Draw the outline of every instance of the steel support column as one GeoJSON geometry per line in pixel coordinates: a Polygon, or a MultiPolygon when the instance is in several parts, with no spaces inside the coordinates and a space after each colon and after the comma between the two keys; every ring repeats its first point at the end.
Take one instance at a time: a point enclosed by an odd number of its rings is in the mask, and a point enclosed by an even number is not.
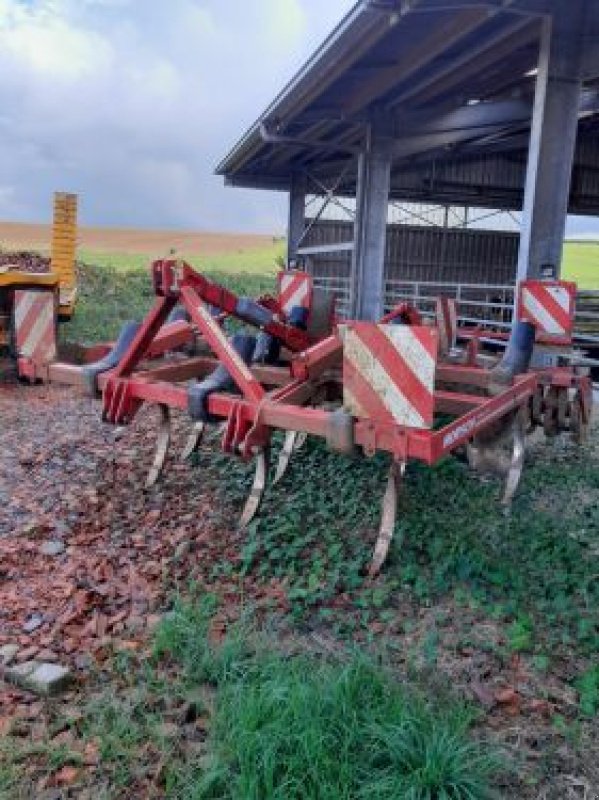
{"type": "Polygon", "coordinates": [[[553,16],[546,18],[543,22],[534,107],[530,139],[517,279],[542,277],[552,271],[559,277],[577,132],[581,87],[581,62],[584,3],[580,0],[573,3],[555,3],[553,16]]]}
{"type": "Polygon", "coordinates": [[[355,319],[376,320],[383,316],[385,258],[392,152],[392,144],[376,124],[370,124],[367,134],[365,147],[358,160],[358,175],[356,195],[356,218],[354,228],[354,248],[352,266],[352,303],[351,314],[355,319]]]}
{"type": "Polygon", "coordinates": [[[305,228],[305,210],[307,179],[305,173],[295,173],[292,178],[289,197],[288,239],[287,256],[288,264],[297,259],[297,250],[305,228]]]}

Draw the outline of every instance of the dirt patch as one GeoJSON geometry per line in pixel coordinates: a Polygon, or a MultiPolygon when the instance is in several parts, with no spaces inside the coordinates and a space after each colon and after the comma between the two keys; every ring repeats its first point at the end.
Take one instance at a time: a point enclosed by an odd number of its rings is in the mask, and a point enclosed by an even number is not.
{"type": "MultiPolygon", "coordinates": [[[[212,564],[211,548],[217,545],[219,555],[230,546],[229,558],[235,559],[237,534],[224,530],[215,535],[214,517],[200,483],[192,479],[190,465],[174,461],[160,486],[149,492],[143,490],[145,475],[151,461],[155,434],[153,410],[141,414],[135,426],[116,444],[113,429],[100,423],[97,403],[64,389],[14,386],[0,389],[0,640],[0,644],[17,643],[30,659],[48,651],[62,662],[81,668],[104,658],[116,639],[134,649],[138,646],[136,638],[181,582],[186,582],[194,566],[212,564]]],[[[187,429],[178,419],[174,427],[174,452],[181,448],[187,429]]]]}
{"type": "Polygon", "coordinates": [[[31,273],[46,273],[50,271],[50,260],[34,252],[22,251],[4,253],[0,251],[0,272],[11,271],[17,271],[31,273]]]}
{"type": "MultiPolygon", "coordinates": [[[[78,243],[81,248],[105,252],[139,254],[166,254],[172,247],[181,253],[209,256],[265,247],[273,243],[273,236],[264,235],[209,232],[145,230],[141,229],[86,227],[80,227],[78,231],[78,243]]],[[[7,249],[35,248],[45,250],[49,249],[51,240],[51,225],[0,222],[0,247],[7,249]]]]}

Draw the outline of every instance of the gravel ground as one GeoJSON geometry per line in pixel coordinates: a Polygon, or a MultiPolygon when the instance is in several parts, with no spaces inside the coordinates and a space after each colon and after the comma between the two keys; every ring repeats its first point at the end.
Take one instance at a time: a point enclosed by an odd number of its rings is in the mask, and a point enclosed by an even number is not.
{"type": "MultiPolygon", "coordinates": [[[[118,443],[114,441],[114,429],[100,423],[98,402],[74,394],[72,389],[12,385],[0,387],[0,644],[17,643],[24,650],[21,659],[43,656],[84,667],[91,654],[99,658],[115,636],[122,640],[131,639],[164,604],[180,581],[187,580],[193,570],[197,580],[212,562],[211,549],[216,541],[221,556],[231,538],[231,557],[235,557],[237,532],[219,531],[207,499],[190,466],[171,458],[169,469],[159,485],[147,493],[142,487],[154,452],[154,410],[142,410],[135,424],[118,443]]],[[[182,419],[175,419],[173,453],[179,452],[188,428],[182,419]]]]}

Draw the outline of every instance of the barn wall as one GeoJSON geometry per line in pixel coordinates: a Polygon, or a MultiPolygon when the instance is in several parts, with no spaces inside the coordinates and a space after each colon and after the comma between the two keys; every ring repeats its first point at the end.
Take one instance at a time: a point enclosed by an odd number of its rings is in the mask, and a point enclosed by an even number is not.
{"type": "MultiPolygon", "coordinates": [[[[387,231],[386,254],[386,281],[392,284],[399,281],[438,282],[504,285],[515,283],[519,241],[518,233],[420,226],[389,225],[387,231]]],[[[343,309],[347,313],[351,304],[350,290],[351,252],[341,252],[308,257],[307,266],[317,280],[317,284],[336,291],[343,309]]],[[[321,219],[312,228],[301,246],[328,245],[351,241],[353,234],[353,223],[321,219]]]]}

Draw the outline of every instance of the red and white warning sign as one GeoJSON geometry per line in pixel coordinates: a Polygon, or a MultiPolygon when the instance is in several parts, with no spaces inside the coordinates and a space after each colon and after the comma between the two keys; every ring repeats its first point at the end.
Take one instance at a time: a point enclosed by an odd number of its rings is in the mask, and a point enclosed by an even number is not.
{"type": "Polygon", "coordinates": [[[438,350],[438,332],[432,327],[378,324],[366,322],[352,322],[339,327],[343,343],[344,406],[353,416],[417,428],[432,428],[434,415],[434,393],[435,373],[438,350]]]}
{"type": "Polygon", "coordinates": [[[279,294],[279,303],[288,316],[295,306],[310,310],[312,303],[312,295],[313,285],[312,276],[304,271],[281,271],[278,276],[279,294]]]}
{"type": "Polygon", "coordinates": [[[575,283],[560,281],[542,281],[530,280],[521,282],[519,289],[518,320],[533,323],[537,330],[537,341],[549,343],[571,343],[574,324],[577,288],[575,283]]]}
{"type": "Polygon", "coordinates": [[[439,352],[443,354],[447,354],[456,346],[457,340],[457,305],[455,299],[444,296],[439,296],[436,301],[436,322],[439,335],[439,352]]]}
{"type": "Polygon", "coordinates": [[[54,291],[42,290],[16,290],[14,297],[14,318],[15,340],[17,355],[22,358],[27,358],[40,365],[47,364],[56,359],[56,299],[54,291]]]}

